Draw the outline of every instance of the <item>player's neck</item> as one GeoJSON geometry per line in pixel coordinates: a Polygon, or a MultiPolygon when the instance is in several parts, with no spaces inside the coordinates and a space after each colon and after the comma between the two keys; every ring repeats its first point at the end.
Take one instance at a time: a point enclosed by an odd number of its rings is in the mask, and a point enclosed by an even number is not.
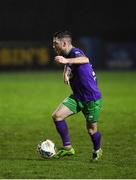
{"type": "Polygon", "coordinates": [[[68,55],[73,47],[71,44],[67,49],[66,52],[67,56],[68,55]]]}

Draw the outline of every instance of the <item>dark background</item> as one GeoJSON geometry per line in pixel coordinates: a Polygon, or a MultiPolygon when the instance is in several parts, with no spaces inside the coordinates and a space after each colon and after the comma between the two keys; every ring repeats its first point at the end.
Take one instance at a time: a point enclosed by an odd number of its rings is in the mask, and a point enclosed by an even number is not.
{"type": "Polygon", "coordinates": [[[99,37],[107,41],[136,41],[136,18],[135,1],[126,1],[96,0],[81,1],[67,0],[26,0],[2,0],[0,6],[0,40],[30,40],[34,41],[41,40],[46,40],[52,38],[52,33],[56,31],[66,29],[71,30],[75,38],[77,38],[82,35],[95,36],[99,37]]]}
{"type": "Polygon", "coordinates": [[[52,47],[52,36],[54,32],[61,30],[68,30],[72,32],[74,39],[74,41],[84,49],[92,60],[94,67],[100,69],[136,69],[136,18],[135,1],[131,1],[93,0],[55,0],[0,0],[0,11],[0,70],[4,69],[24,69],[24,67],[29,69],[46,68],[52,68],[54,64],[53,60],[54,58],[54,53],[52,47]],[[27,59],[23,58],[23,64],[20,65],[20,55],[25,57],[26,53],[31,55],[31,48],[35,48],[44,48],[48,50],[49,61],[46,60],[44,65],[39,64],[39,60],[36,53],[36,49],[34,49],[34,54],[30,60],[33,63],[26,63],[27,59]],[[20,53],[20,47],[23,52],[20,53]]]}

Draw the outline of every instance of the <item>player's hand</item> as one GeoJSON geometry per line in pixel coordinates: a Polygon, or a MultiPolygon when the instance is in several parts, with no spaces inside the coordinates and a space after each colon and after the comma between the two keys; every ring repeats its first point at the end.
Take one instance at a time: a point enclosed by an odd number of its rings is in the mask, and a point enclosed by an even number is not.
{"type": "Polygon", "coordinates": [[[64,75],[64,83],[68,85],[70,84],[69,79],[70,78],[66,75],[64,75]]]}
{"type": "Polygon", "coordinates": [[[68,59],[63,57],[64,56],[56,56],[55,59],[56,62],[62,64],[68,64],[69,63],[68,59]]]}

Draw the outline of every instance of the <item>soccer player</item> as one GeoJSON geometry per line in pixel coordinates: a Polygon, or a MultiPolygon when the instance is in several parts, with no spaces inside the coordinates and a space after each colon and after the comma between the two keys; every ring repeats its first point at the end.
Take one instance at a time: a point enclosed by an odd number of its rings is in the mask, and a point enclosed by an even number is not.
{"type": "Polygon", "coordinates": [[[74,155],[75,151],[71,144],[70,139],[68,128],[67,124],[65,120],[67,117],[82,111],[86,120],[86,126],[92,142],[93,144],[93,149],[92,158],[95,162],[100,158],[102,154],[101,143],[101,134],[97,128],[97,123],[99,118],[101,106],[101,102],[102,96],[97,84],[96,76],[88,57],[85,54],[81,49],[77,48],[72,45],[72,36],[70,32],[66,31],[56,32],[53,36],[53,47],[57,54],[55,58],[56,62],[64,65],[64,74],[63,72],[64,79],[64,83],[70,86],[72,90],[73,94],[72,94],[63,101],[54,112],[52,115],[56,128],[62,140],[63,144],[63,148],[58,151],[56,157],[59,158],[65,156],[74,155]]]}

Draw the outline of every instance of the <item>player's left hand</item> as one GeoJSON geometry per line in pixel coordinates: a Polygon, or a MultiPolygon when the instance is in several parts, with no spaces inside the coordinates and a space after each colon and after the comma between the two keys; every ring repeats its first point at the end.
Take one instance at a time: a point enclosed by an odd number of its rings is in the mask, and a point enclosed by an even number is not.
{"type": "Polygon", "coordinates": [[[56,62],[61,64],[65,64],[69,63],[68,59],[63,57],[64,56],[56,56],[55,59],[56,62]]]}
{"type": "Polygon", "coordinates": [[[69,78],[65,73],[64,78],[64,83],[68,85],[70,85],[69,78]]]}

